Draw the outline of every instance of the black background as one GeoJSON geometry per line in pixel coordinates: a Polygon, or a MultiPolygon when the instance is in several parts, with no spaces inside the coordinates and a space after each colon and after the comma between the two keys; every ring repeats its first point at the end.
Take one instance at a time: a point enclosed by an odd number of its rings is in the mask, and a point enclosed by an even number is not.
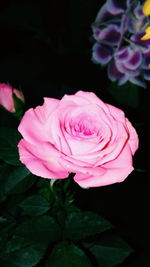
{"type": "Polygon", "coordinates": [[[140,146],[134,158],[134,164],[135,168],[146,170],[145,172],[141,172],[135,171],[122,183],[99,188],[95,188],[86,190],[81,188],[75,184],[73,185],[76,190],[76,204],[84,210],[92,210],[101,213],[107,218],[116,226],[117,230],[122,236],[135,249],[135,253],[121,266],[139,266],[143,267],[150,266],[149,251],[149,184],[149,161],[150,142],[149,109],[150,93],[149,89],[150,85],[147,83],[147,89],[139,88],[139,103],[136,108],[132,108],[125,104],[122,105],[110,96],[106,89],[110,82],[107,77],[106,69],[92,63],[91,59],[92,37],[91,25],[100,7],[105,1],[89,0],[35,1],[25,1],[6,1],[1,4],[0,17],[0,82],[9,83],[14,87],[22,90],[25,96],[26,102],[26,108],[33,107],[42,104],[44,96],[60,98],[66,93],[71,94],[79,90],[90,91],[94,91],[103,101],[119,106],[126,112],[127,116],[133,124],[138,125],[137,130],[140,140],[140,146]]]}

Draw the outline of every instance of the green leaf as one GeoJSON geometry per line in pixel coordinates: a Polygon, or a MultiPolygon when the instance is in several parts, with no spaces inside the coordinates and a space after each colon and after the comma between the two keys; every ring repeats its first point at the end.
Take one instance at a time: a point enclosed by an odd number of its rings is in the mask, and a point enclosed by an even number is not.
{"type": "MultiPolygon", "coordinates": [[[[15,222],[8,222],[6,225],[5,223],[3,227],[3,223],[2,226],[0,228],[0,251],[2,247],[3,248],[9,237],[10,236],[11,236],[14,230],[15,225],[16,226],[15,222]]],[[[2,266],[1,264],[0,266],[2,266]]]]}
{"type": "Polygon", "coordinates": [[[103,232],[113,227],[112,226],[106,219],[105,219],[99,215],[92,212],[76,212],[69,214],[66,220],[65,228],[65,232],[64,234],[67,239],[74,240],[80,240],[103,232]]]}
{"type": "Polygon", "coordinates": [[[45,186],[45,187],[40,188],[38,191],[38,193],[46,199],[47,199],[48,202],[51,203],[55,200],[54,196],[50,190],[50,188],[45,186]]]}
{"type": "Polygon", "coordinates": [[[38,194],[39,194],[45,198],[51,205],[55,200],[55,196],[53,192],[51,190],[50,184],[50,180],[46,179],[41,179],[43,178],[39,179],[38,180],[37,186],[38,192],[37,190],[38,194]]]}
{"type": "Polygon", "coordinates": [[[147,170],[143,169],[137,168],[139,169],[135,169],[135,171],[142,173],[146,173],[146,171],[147,170]]]}
{"type": "Polygon", "coordinates": [[[66,179],[65,181],[62,181],[62,179],[59,179],[52,184],[54,185],[51,185],[51,191],[54,193],[55,197],[56,200],[58,205],[61,206],[67,206],[71,205],[74,200],[74,194],[71,189],[70,184],[70,179],[66,179]]]}
{"type": "Polygon", "coordinates": [[[117,83],[111,83],[111,84],[107,89],[110,94],[118,103],[122,105],[123,104],[128,106],[132,108],[137,108],[139,104],[139,87],[136,85],[129,82],[127,82],[127,83],[121,86],[118,86],[117,83]]]}
{"type": "Polygon", "coordinates": [[[29,188],[31,188],[36,181],[37,177],[34,175],[30,173],[29,175],[28,175],[13,188],[10,193],[13,194],[18,194],[26,192],[29,188]]]}
{"type": "Polygon", "coordinates": [[[24,200],[19,206],[23,209],[24,213],[25,214],[31,216],[39,216],[47,212],[49,209],[50,208],[49,203],[45,198],[39,195],[34,195],[32,196],[31,196],[24,200]]]}
{"type": "Polygon", "coordinates": [[[13,236],[11,240],[9,241],[8,242],[3,250],[3,253],[1,253],[1,257],[3,261],[3,266],[8,267],[32,267],[34,266],[40,261],[44,254],[46,250],[46,247],[41,246],[41,244],[39,243],[35,243],[31,241],[28,241],[22,237],[18,236],[13,236]],[[4,264],[5,262],[5,266],[4,264]]]}
{"type": "MultiPolygon", "coordinates": [[[[23,113],[24,106],[24,102],[20,99],[14,94],[13,93],[13,97],[15,109],[15,114],[14,115],[20,120],[21,120],[23,113]]],[[[22,96],[23,94],[20,90],[20,93],[22,93],[22,96]]]]}
{"type": "Polygon", "coordinates": [[[96,259],[98,263],[101,267],[111,267],[118,266],[118,264],[121,264],[133,251],[133,250],[126,242],[122,240],[119,236],[113,234],[111,234],[106,237],[101,238],[98,242],[95,242],[95,244],[89,244],[91,243],[85,244],[84,243],[85,248],[87,248],[96,259]]]}
{"type": "Polygon", "coordinates": [[[5,213],[8,217],[12,216],[10,217],[17,218],[19,216],[20,218],[20,213],[21,209],[20,209],[19,205],[24,199],[24,194],[19,194],[15,195],[10,195],[5,204],[5,213]]]}
{"type": "Polygon", "coordinates": [[[46,267],[63,267],[61,266],[68,267],[78,267],[82,266],[87,267],[92,267],[92,266],[88,258],[82,250],[73,244],[70,244],[63,242],[55,246],[50,255],[45,266],[46,267]]]}
{"type": "Polygon", "coordinates": [[[18,122],[17,118],[13,115],[15,114],[8,111],[0,105],[0,127],[10,127],[8,128],[12,127],[16,127],[17,129],[18,122]]]}
{"type": "Polygon", "coordinates": [[[26,177],[29,173],[29,171],[25,166],[15,167],[10,166],[6,165],[2,165],[1,170],[2,168],[2,172],[0,174],[1,187],[0,188],[0,195],[2,198],[6,195],[10,193],[13,188],[26,177]]]}
{"type": "Polygon", "coordinates": [[[0,224],[8,222],[7,221],[7,219],[3,217],[0,217],[0,224]]]}
{"type": "Polygon", "coordinates": [[[16,166],[21,165],[21,163],[19,160],[18,150],[17,146],[19,141],[21,138],[21,136],[17,130],[12,128],[1,127],[0,130],[0,159],[1,159],[7,163],[16,166]]]}
{"type": "Polygon", "coordinates": [[[61,237],[60,227],[59,226],[56,221],[53,217],[46,215],[45,216],[37,217],[36,219],[36,217],[26,221],[19,225],[16,229],[15,234],[23,237],[29,240],[35,241],[35,242],[47,244],[60,239],[61,237]]]}

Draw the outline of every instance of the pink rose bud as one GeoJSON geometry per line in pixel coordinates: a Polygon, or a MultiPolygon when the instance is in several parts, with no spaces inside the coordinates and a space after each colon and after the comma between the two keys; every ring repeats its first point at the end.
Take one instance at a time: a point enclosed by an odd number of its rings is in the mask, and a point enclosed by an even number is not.
{"type": "Polygon", "coordinates": [[[67,178],[70,173],[75,173],[74,180],[83,188],[95,187],[107,185],[123,181],[133,170],[133,165],[132,158],[138,147],[138,137],[136,131],[126,117],[123,111],[111,105],[105,103],[101,100],[92,92],[87,92],[79,91],[73,95],[66,95],[60,100],[49,98],[44,98],[44,105],[29,109],[25,114],[18,128],[24,138],[18,144],[20,159],[33,174],[40,176],[44,178],[57,179],[67,178]]]}
{"type": "Polygon", "coordinates": [[[10,112],[15,112],[15,107],[14,103],[13,94],[19,99],[23,102],[24,102],[24,97],[22,93],[16,89],[14,88],[13,90],[12,86],[8,85],[9,84],[0,83],[0,105],[2,106],[10,112]]]}

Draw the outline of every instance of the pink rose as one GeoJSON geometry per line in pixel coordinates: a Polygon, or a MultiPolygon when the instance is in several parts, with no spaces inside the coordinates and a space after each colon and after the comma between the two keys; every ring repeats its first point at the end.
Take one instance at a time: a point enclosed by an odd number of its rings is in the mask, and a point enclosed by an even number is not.
{"type": "Polygon", "coordinates": [[[15,108],[14,103],[13,94],[18,98],[24,102],[24,98],[21,92],[14,88],[13,90],[12,86],[8,85],[9,84],[0,83],[0,105],[2,106],[10,112],[15,112],[15,108]]]}
{"type": "Polygon", "coordinates": [[[132,161],[132,157],[138,147],[138,137],[134,128],[125,116],[123,111],[111,105],[102,102],[94,93],[80,91],[73,95],[66,95],[60,100],[49,98],[44,98],[44,105],[29,109],[25,114],[19,126],[19,131],[24,138],[18,144],[20,159],[32,173],[45,178],[56,179],[68,178],[69,173],[75,173],[74,180],[83,188],[102,186],[122,181],[133,171],[132,161]]]}

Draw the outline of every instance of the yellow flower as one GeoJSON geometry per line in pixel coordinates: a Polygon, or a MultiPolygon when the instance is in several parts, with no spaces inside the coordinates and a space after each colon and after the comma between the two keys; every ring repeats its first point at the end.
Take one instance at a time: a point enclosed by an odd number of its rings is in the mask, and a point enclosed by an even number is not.
{"type": "Polygon", "coordinates": [[[146,33],[145,34],[141,39],[142,40],[146,40],[150,39],[150,27],[149,25],[146,29],[146,33]]]}
{"type": "MultiPolygon", "coordinates": [[[[150,0],[146,0],[143,6],[143,10],[142,8],[143,13],[145,16],[149,16],[150,14],[150,0]]],[[[142,40],[146,40],[150,39],[150,27],[149,25],[146,29],[146,33],[145,34],[141,39],[142,40]]]]}
{"type": "Polygon", "coordinates": [[[150,0],[146,0],[143,6],[143,9],[142,9],[145,16],[146,16],[150,15],[150,0]]]}

